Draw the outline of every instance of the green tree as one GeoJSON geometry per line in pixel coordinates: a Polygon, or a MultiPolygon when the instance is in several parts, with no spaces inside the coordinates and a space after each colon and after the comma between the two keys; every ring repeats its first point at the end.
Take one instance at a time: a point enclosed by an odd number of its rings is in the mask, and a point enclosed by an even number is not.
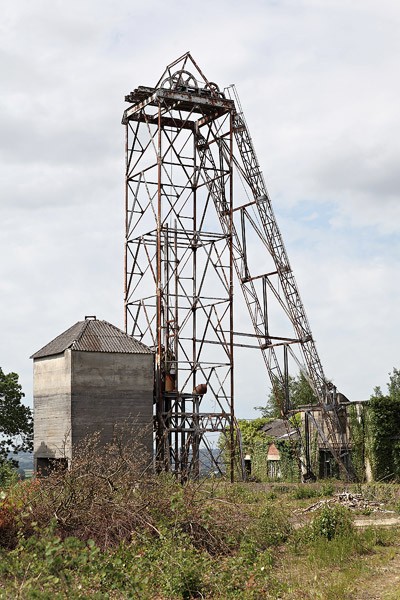
{"type": "Polygon", "coordinates": [[[272,419],[265,417],[255,419],[251,420],[238,420],[238,424],[240,429],[242,440],[242,445],[245,452],[251,452],[256,444],[261,443],[266,443],[267,437],[263,430],[263,426],[270,422],[272,419]]]}
{"type": "MultiPolygon", "coordinates": [[[[21,451],[31,451],[33,448],[33,422],[31,409],[22,403],[24,395],[18,380],[18,374],[11,372],[6,375],[0,367],[0,464],[7,462],[10,454],[16,454],[21,451]]],[[[17,461],[12,460],[13,464],[17,467],[17,461]]]]}
{"type": "MultiPolygon", "coordinates": [[[[312,404],[316,404],[317,400],[313,391],[308,381],[302,372],[297,377],[289,376],[289,396],[291,409],[295,409],[301,406],[312,404]]],[[[282,386],[278,384],[270,393],[267,400],[267,405],[264,407],[255,407],[261,411],[263,417],[279,418],[282,414],[282,409],[284,405],[284,399],[285,395],[282,386]]]]}
{"type": "MultiPolygon", "coordinates": [[[[243,455],[250,454],[252,458],[252,466],[254,474],[262,480],[265,474],[259,471],[266,471],[266,460],[268,448],[271,440],[262,429],[265,424],[269,423],[273,419],[265,417],[261,417],[253,420],[238,419],[238,424],[240,432],[241,446],[243,455]]],[[[226,471],[229,475],[230,450],[229,441],[226,435],[220,434],[218,441],[218,446],[221,451],[222,459],[225,465],[226,471]]],[[[237,436],[236,441],[236,455],[235,460],[237,467],[237,476],[241,476],[239,457],[239,445],[237,436]]]]}

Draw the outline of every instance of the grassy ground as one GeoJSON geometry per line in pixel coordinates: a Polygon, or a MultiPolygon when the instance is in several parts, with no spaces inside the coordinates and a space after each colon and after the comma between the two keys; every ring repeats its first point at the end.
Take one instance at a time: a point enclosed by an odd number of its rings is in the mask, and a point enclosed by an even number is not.
{"type": "MultiPolygon", "coordinates": [[[[156,477],[146,474],[126,458],[115,460],[108,466],[94,462],[95,458],[75,463],[73,471],[56,473],[47,479],[11,484],[0,492],[0,598],[47,598],[52,600],[68,598],[138,598],[146,600],[205,598],[216,599],[348,600],[400,599],[400,528],[379,526],[383,512],[372,512],[367,505],[355,513],[335,504],[322,506],[316,512],[304,512],[305,508],[322,499],[329,500],[344,485],[332,482],[303,485],[270,484],[229,484],[223,481],[204,481],[181,486],[168,477],[156,477]],[[367,518],[377,524],[366,528],[354,528],[354,520],[367,518]]],[[[400,487],[392,485],[358,487],[354,490],[396,515],[399,509],[400,487]]]]}

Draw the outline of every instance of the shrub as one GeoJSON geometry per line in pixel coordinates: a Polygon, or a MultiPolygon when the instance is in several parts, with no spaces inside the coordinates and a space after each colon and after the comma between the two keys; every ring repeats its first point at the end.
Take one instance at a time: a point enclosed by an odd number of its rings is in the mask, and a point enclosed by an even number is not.
{"type": "Polygon", "coordinates": [[[286,541],[292,532],[292,526],[289,519],[288,513],[280,507],[277,507],[271,504],[267,504],[248,532],[248,534],[258,550],[264,550],[269,547],[278,545],[286,541]]]}
{"type": "MultiPolygon", "coordinates": [[[[10,547],[16,546],[18,529],[26,536],[33,535],[35,527],[44,528],[54,519],[56,534],[62,539],[74,537],[84,542],[91,539],[101,548],[115,548],[122,542],[127,543],[147,536],[152,539],[161,538],[167,530],[188,536],[195,549],[205,550],[211,554],[228,553],[238,548],[252,518],[252,511],[244,507],[224,493],[224,483],[204,481],[198,482],[190,481],[183,486],[168,474],[156,475],[135,457],[143,455],[136,441],[116,436],[113,442],[104,447],[99,444],[98,436],[91,436],[75,452],[75,457],[69,469],[55,469],[49,476],[16,485],[7,492],[7,503],[0,504],[0,544],[10,547]],[[222,494],[218,494],[218,484],[221,488],[222,494]]],[[[256,504],[258,499],[247,486],[239,486],[237,492],[238,496],[256,504]]],[[[233,489],[230,485],[230,494],[234,499],[233,489]]]]}
{"type": "Polygon", "coordinates": [[[17,540],[17,536],[18,530],[15,511],[8,501],[5,493],[0,491],[0,547],[9,548],[9,549],[15,547],[17,540]]]}
{"type": "Polygon", "coordinates": [[[14,484],[18,481],[18,472],[11,462],[7,460],[0,460],[0,488],[6,489],[7,488],[14,484]]]}
{"type": "Polygon", "coordinates": [[[315,487],[313,487],[313,485],[304,484],[300,484],[294,489],[292,494],[295,499],[304,499],[313,498],[319,495],[319,490],[315,487]]]}
{"type": "Polygon", "coordinates": [[[335,505],[331,506],[326,504],[319,512],[312,522],[312,533],[314,538],[322,537],[331,540],[336,537],[347,535],[353,531],[353,520],[350,511],[346,508],[339,505],[335,505]]]}
{"type": "Polygon", "coordinates": [[[329,497],[334,495],[335,489],[334,483],[331,481],[326,481],[321,484],[319,491],[319,495],[322,497],[329,497]]]}
{"type": "Polygon", "coordinates": [[[273,486],[273,490],[278,494],[285,495],[283,494],[287,494],[290,492],[291,488],[290,486],[283,484],[274,484],[273,486]]]}
{"type": "Polygon", "coordinates": [[[249,483],[237,483],[233,486],[229,483],[223,490],[223,494],[226,498],[232,502],[237,503],[256,504],[265,499],[265,493],[260,491],[249,483]]]}

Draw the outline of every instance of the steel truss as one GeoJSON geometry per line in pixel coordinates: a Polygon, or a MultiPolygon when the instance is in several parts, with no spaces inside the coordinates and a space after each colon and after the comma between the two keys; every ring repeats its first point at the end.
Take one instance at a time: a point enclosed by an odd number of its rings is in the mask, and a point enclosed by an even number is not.
{"type": "MultiPolygon", "coordinates": [[[[216,163],[208,168],[207,177],[218,184],[224,195],[224,210],[232,211],[232,158],[230,150],[226,156],[221,155],[217,141],[223,137],[230,148],[233,140],[232,116],[234,102],[220,94],[216,86],[205,79],[188,54],[181,59],[169,66],[155,88],[138,88],[126,98],[133,105],[124,112],[123,122],[126,126],[126,268],[125,299],[127,331],[155,348],[156,364],[155,392],[156,402],[156,455],[159,468],[173,471],[183,479],[190,473],[196,476],[200,471],[200,447],[211,447],[206,433],[227,434],[232,460],[234,455],[233,350],[233,274],[232,238],[228,231],[221,230],[211,195],[203,179],[196,138],[200,130],[205,131],[208,141],[214,140],[216,163]]],[[[220,468],[219,462],[215,461],[214,468],[220,468]]]]}
{"type": "Polygon", "coordinates": [[[154,88],[140,87],[126,97],[131,106],[124,112],[123,123],[126,128],[126,197],[125,330],[155,348],[156,451],[159,468],[171,470],[184,479],[189,473],[198,475],[200,468],[200,445],[210,448],[206,433],[226,433],[231,451],[230,472],[233,477],[235,452],[234,385],[233,375],[235,336],[247,335],[258,344],[276,394],[283,394],[282,413],[288,415],[291,409],[288,388],[289,355],[303,369],[318,399],[325,426],[321,428],[325,443],[344,470],[343,454],[347,449],[335,388],[326,380],[253,146],[234,87],[222,94],[217,85],[207,80],[188,52],[168,67],[154,88]],[[234,332],[233,311],[233,273],[235,269],[253,325],[253,332],[234,332]],[[233,187],[239,185],[240,179],[247,199],[234,204],[233,187]]]}

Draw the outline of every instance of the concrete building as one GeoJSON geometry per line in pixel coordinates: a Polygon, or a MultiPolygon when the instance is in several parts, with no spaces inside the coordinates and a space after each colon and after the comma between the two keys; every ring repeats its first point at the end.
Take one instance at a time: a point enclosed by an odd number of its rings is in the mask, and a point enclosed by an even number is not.
{"type": "Polygon", "coordinates": [[[87,316],[84,321],[78,322],[31,356],[34,362],[34,455],[35,469],[48,470],[54,461],[62,461],[66,464],[72,459],[75,445],[89,434],[99,431],[102,445],[112,440],[115,425],[125,423],[132,427],[132,435],[138,435],[150,457],[153,446],[153,409],[154,357],[150,349],[108,322],[87,316]]]}

